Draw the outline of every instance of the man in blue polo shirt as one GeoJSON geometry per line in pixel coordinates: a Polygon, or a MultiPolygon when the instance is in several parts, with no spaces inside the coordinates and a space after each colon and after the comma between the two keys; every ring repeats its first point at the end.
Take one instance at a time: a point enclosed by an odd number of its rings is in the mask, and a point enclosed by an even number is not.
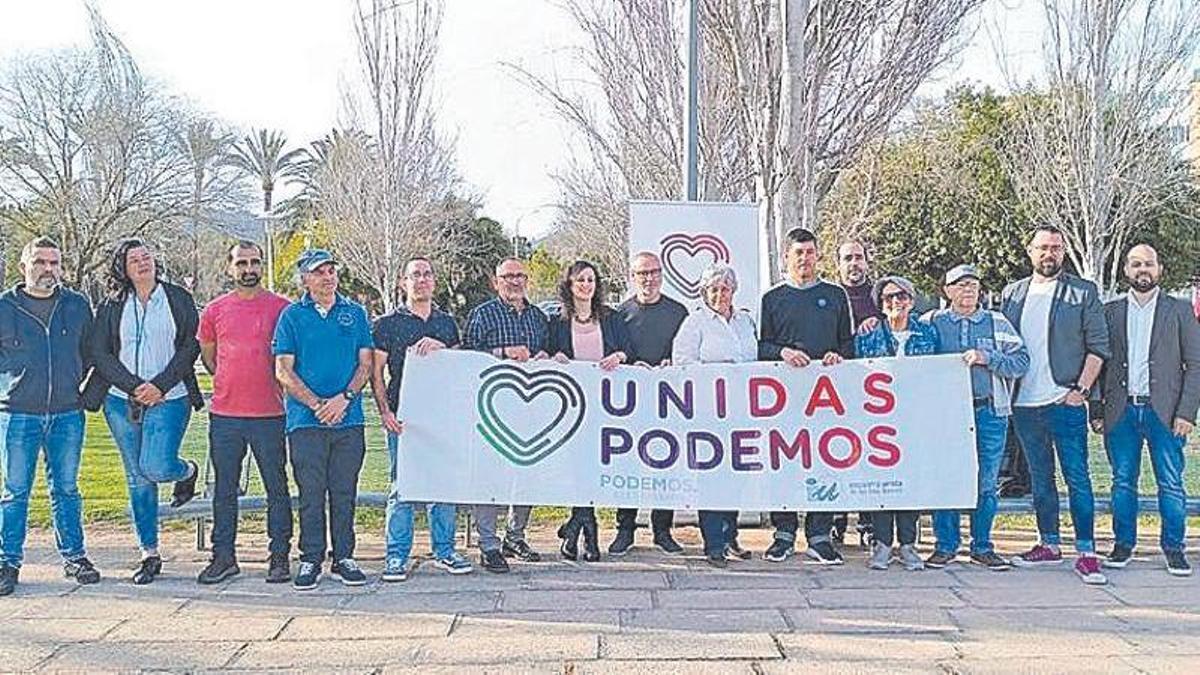
{"type": "Polygon", "coordinates": [[[286,426],[294,477],[299,489],[300,563],[293,585],[296,590],[310,590],[318,585],[326,549],[326,499],[329,503],[328,525],[333,551],[331,574],[347,585],[363,585],[368,580],[353,559],[355,545],[354,518],[358,479],[365,453],[364,421],[360,394],[370,375],[373,357],[373,343],[366,309],[337,293],[337,266],[329,251],[315,249],[302,252],[297,264],[305,294],[282,311],[276,327],[273,345],[277,376],[286,394],[286,426]]]}

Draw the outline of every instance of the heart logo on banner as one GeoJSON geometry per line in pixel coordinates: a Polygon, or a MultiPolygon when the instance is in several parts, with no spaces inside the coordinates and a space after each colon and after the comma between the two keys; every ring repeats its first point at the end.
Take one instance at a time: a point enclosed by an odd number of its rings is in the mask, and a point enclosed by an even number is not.
{"type": "Polygon", "coordinates": [[[481,383],[477,393],[478,432],[498,453],[519,466],[530,466],[546,458],[567,442],[579,429],[584,418],[585,404],[582,387],[566,373],[555,370],[526,371],[516,366],[501,364],[484,370],[480,375],[481,383]],[[497,396],[504,394],[515,396],[519,404],[514,412],[512,405],[506,409],[509,419],[497,409],[497,396]],[[541,397],[550,397],[552,405],[548,408],[549,414],[532,404],[541,397]]]}
{"type": "Polygon", "coordinates": [[[712,257],[712,263],[730,263],[731,257],[728,247],[719,237],[709,234],[690,235],[682,233],[671,233],[661,240],[660,256],[664,269],[664,276],[669,284],[684,297],[694,300],[700,297],[699,277],[703,267],[697,270],[693,261],[701,257],[712,257]],[[684,259],[693,264],[684,266],[684,259]]]}

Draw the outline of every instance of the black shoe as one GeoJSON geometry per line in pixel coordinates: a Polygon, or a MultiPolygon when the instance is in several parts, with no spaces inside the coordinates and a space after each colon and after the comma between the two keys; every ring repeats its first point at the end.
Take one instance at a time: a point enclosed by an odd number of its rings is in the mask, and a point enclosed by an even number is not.
{"type": "MultiPolygon", "coordinates": [[[[1011,569],[1012,565],[1010,561],[1000,556],[993,551],[989,551],[985,553],[972,553],[969,557],[971,562],[993,571],[1005,571],[1011,569]]],[[[929,566],[928,561],[925,565],[929,566]]],[[[940,555],[935,553],[934,555],[940,555]]]]}
{"type": "Polygon", "coordinates": [[[583,559],[587,562],[598,562],[601,558],[598,541],[598,522],[594,519],[585,520],[581,529],[584,545],[583,559]]]}
{"type": "Polygon", "coordinates": [[[142,559],[137,569],[132,576],[132,582],[136,585],[146,585],[152,583],[162,570],[162,558],[156,554],[142,559]]]}
{"type": "Polygon", "coordinates": [[[18,582],[19,572],[19,568],[0,563],[0,596],[7,596],[13,593],[18,582]]]}
{"type": "Polygon", "coordinates": [[[576,520],[571,519],[558,528],[557,535],[561,540],[560,547],[560,553],[563,559],[574,561],[578,559],[578,540],[580,532],[580,526],[576,520]]]}
{"type": "Polygon", "coordinates": [[[925,560],[925,567],[933,569],[941,569],[956,561],[957,557],[957,553],[948,553],[940,551],[936,551],[925,560]]]}
{"type": "Polygon", "coordinates": [[[87,557],[83,557],[78,559],[65,562],[63,566],[64,570],[64,576],[69,579],[74,579],[78,584],[85,585],[97,584],[101,578],[101,574],[87,557]]]}
{"type": "Polygon", "coordinates": [[[340,561],[336,562],[331,565],[331,576],[339,580],[346,586],[361,586],[367,584],[368,580],[366,575],[357,564],[353,558],[345,558],[340,561]]]}
{"type": "Polygon", "coordinates": [[[724,555],[706,555],[706,562],[714,568],[723,569],[727,568],[728,563],[724,555]]]}
{"type": "Polygon", "coordinates": [[[240,570],[235,557],[229,556],[214,556],[210,562],[200,573],[197,578],[197,582],[202,585],[211,585],[219,583],[224,580],[240,574],[240,570]]]}
{"type": "Polygon", "coordinates": [[[665,553],[671,555],[678,555],[684,552],[683,547],[677,543],[669,532],[662,532],[654,535],[653,543],[658,548],[665,553]]]}
{"type": "Polygon", "coordinates": [[[271,554],[269,561],[269,566],[266,578],[266,583],[285,583],[291,580],[289,560],[287,554],[271,554]]]}
{"type": "Polygon", "coordinates": [[[199,474],[198,465],[193,461],[187,459],[187,463],[191,468],[191,472],[188,477],[175,483],[173,491],[173,499],[170,505],[174,508],[179,508],[193,499],[196,495],[196,485],[199,474]]]}
{"type": "Polygon", "coordinates": [[[503,556],[514,557],[526,562],[537,562],[541,560],[540,554],[532,549],[525,540],[517,541],[512,541],[505,539],[502,545],[503,556]]]}
{"type": "MultiPolygon", "coordinates": [[[[634,530],[619,528],[614,539],[608,547],[608,553],[612,556],[624,556],[630,549],[634,543],[634,530]]],[[[656,535],[655,542],[657,544],[658,537],[656,535]]]]}
{"type": "Polygon", "coordinates": [[[777,538],[763,554],[763,559],[772,562],[783,562],[795,551],[792,543],[777,538]]]}
{"type": "Polygon", "coordinates": [[[498,550],[490,550],[488,551],[483,551],[481,555],[481,564],[484,569],[493,573],[506,573],[510,571],[509,566],[503,554],[498,550]]]}
{"type": "Polygon", "coordinates": [[[840,553],[836,550],[831,542],[820,542],[809,546],[806,552],[807,557],[812,564],[827,565],[840,565],[844,563],[844,560],[840,553]]]}
{"type": "Polygon", "coordinates": [[[1133,551],[1131,547],[1119,544],[1115,544],[1111,552],[1105,558],[1102,563],[1103,567],[1120,569],[1125,567],[1131,562],[1133,551]]]}
{"type": "Polygon", "coordinates": [[[1167,562],[1167,571],[1173,576],[1185,577],[1192,575],[1192,569],[1183,552],[1178,550],[1164,552],[1167,562]]]}
{"type": "Polygon", "coordinates": [[[729,560],[750,560],[752,556],[751,552],[742,548],[737,542],[733,542],[726,545],[725,552],[725,557],[729,560]]]}
{"type": "Polygon", "coordinates": [[[315,589],[319,584],[321,577],[321,564],[312,562],[301,561],[293,583],[294,590],[308,590],[315,589]]]}

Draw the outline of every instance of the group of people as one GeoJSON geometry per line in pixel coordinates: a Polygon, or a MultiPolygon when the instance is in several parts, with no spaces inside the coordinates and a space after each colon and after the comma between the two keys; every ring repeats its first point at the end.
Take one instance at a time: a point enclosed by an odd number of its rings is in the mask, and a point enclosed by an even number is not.
{"type": "MultiPolygon", "coordinates": [[[[212,556],[197,582],[214,585],[237,574],[238,484],[248,448],[267,490],[268,581],[304,590],[318,587],[327,557],[331,575],[346,585],[365,585],[368,577],[354,560],[356,491],[365,453],[363,392],[368,382],[386,434],[393,480],[404,419],[398,397],[406,360],[460,347],[519,362],[541,359],[589,361],[609,370],[624,364],[654,368],[695,363],[781,361],[793,367],[836,367],[846,359],[958,354],[970,370],[978,461],[978,502],[969,515],[969,561],[992,570],[1062,563],[1056,459],[1066,481],[1077,554],[1073,567],[1086,584],[1107,583],[1102,569],[1127,566],[1137,542],[1138,486],[1142,448],[1147,445],[1158,488],[1162,548],[1170,574],[1190,575],[1185,544],[1184,447],[1200,406],[1200,326],[1189,304],[1160,290],[1161,264],[1151,246],[1137,244],[1124,257],[1129,294],[1102,305],[1095,285],[1065,272],[1063,233],[1048,225],[1034,230],[1027,247],[1034,273],[1005,287],[995,310],[984,308],[981,275],[970,263],[944,272],[945,307],[923,312],[913,283],[899,275],[870,282],[866,247],[852,240],[838,247],[840,285],[819,279],[820,248],[812,232],[797,227],[786,234],[785,280],[761,297],[760,327],[737,300],[738,278],[730,266],[716,263],[701,275],[702,305],[693,311],[662,293],[662,261],[652,252],[638,252],[630,262],[631,297],[613,309],[603,302],[606,287],[597,266],[581,260],[565,268],[559,287],[560,312],[549,316],[527,298],[528,273],[521,259],[503,259],[495,269],[495,297],[472,309],[463,330],[433,302],[437,274],[429,258],[413,257],[401,271],[404,304],[372,322],[364,308],[338,292],[338,263],[325,249],[306,250],[296,264],[303,295],[293,302],[262,288],[262,248],[245,240],[230,247],[226,261],[234,288],[198,312],[191,294],[164,279],[152,249],[138,239],[118,243],[107,271],[108,293],[94,311],[86,297],[63,286],[59,245],[38,237],[21,250],[22,283],[0,296],[0,596],[14,592],[22,563],[28,504],[39,456],[44,455],[56,540],[66,576],[82,584],[98,583],[101,574],[86,556],[77,483],[84,436],[84,410],[101,410],[123,461],[140,558],[131,581],[151,584],[164,568],[158,545],[158,484],[173,483],[173,507],[194,498],[199,468],[179,455],[190,414],[206,405],[194,372],[197,356],[213,376],[208,446],[214,472],[212,556]],[[1010,415],[1029,463],[1039,537],[1037,545],[1010,560],[996,554],[990,538],[1010,415]],[[1102,435],[1112,469],[1115,544],[1102,562],[1096,553],[1087,439],[1088,426],[1102,435]],[[298,490],[299,564],[291,569],[293,516],[286,469],[289,461],[298,490]]],[[[872,547],[868,567],[941,568],[958,561],[962,534],[957,510],[933,513],[934,551],[924,558],[916,551],[917,511],[860,513],[859,527],[872,547]]],[[[508,559],[540,560],[525,538],[531,506],[473,505],[483,569],[508,572],[508,559]]],[[[387,501],[385,582],[404,581],[411,570],[414,507],[393,487],[387,501]]],[[[699,512],[705,559],[716,568],[752,557],[739,543],[736,511],[699,512]]],[[[427,504],[433,566],[454,575],[473,572],[473,564],[455,549],[456,504],[427,504]]],[[[593,562],[602,559],[595,509],[577,506],[558,530],[562,558],[593,562]]],[[[844,515],[809,512],[804,522],[807,560],[824,566],[844,563],[837,546],[847,529],[844,515]]],[[[761,557],[781,563],[796,550],[799,513],[774,512],[774,539],[761,557]]],[[[670,509],[650,513],[653,544],[666,554],[681,554],[670,509]]],[[[637,510],[620,508],[608,556],[622,557],[634,544],[637,510]]]]}

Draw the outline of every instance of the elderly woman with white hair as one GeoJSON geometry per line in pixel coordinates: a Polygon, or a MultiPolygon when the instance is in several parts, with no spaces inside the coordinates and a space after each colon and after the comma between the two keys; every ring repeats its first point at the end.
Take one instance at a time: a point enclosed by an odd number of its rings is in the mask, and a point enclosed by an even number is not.
{"type": "MultiPolygon", "coordinates": [[[[738,286],[736,272],[728,265],[719,263],[709,267],[703,272],[700,283],[704,305],[693,311],[681,324],[673,343],[672,364],[679,365],[710,363],[736,363],[754,361],[757,357],[757,329],[749,313],[743,309],[735,309],[733,298],[738,286]]],[[[728,559],[749,559],[749,552],[742,549],[737,542],[737,512],[700,510],[699,517],[706,558],[710,565],[720,568],[726,567],[728,559]]]]}

